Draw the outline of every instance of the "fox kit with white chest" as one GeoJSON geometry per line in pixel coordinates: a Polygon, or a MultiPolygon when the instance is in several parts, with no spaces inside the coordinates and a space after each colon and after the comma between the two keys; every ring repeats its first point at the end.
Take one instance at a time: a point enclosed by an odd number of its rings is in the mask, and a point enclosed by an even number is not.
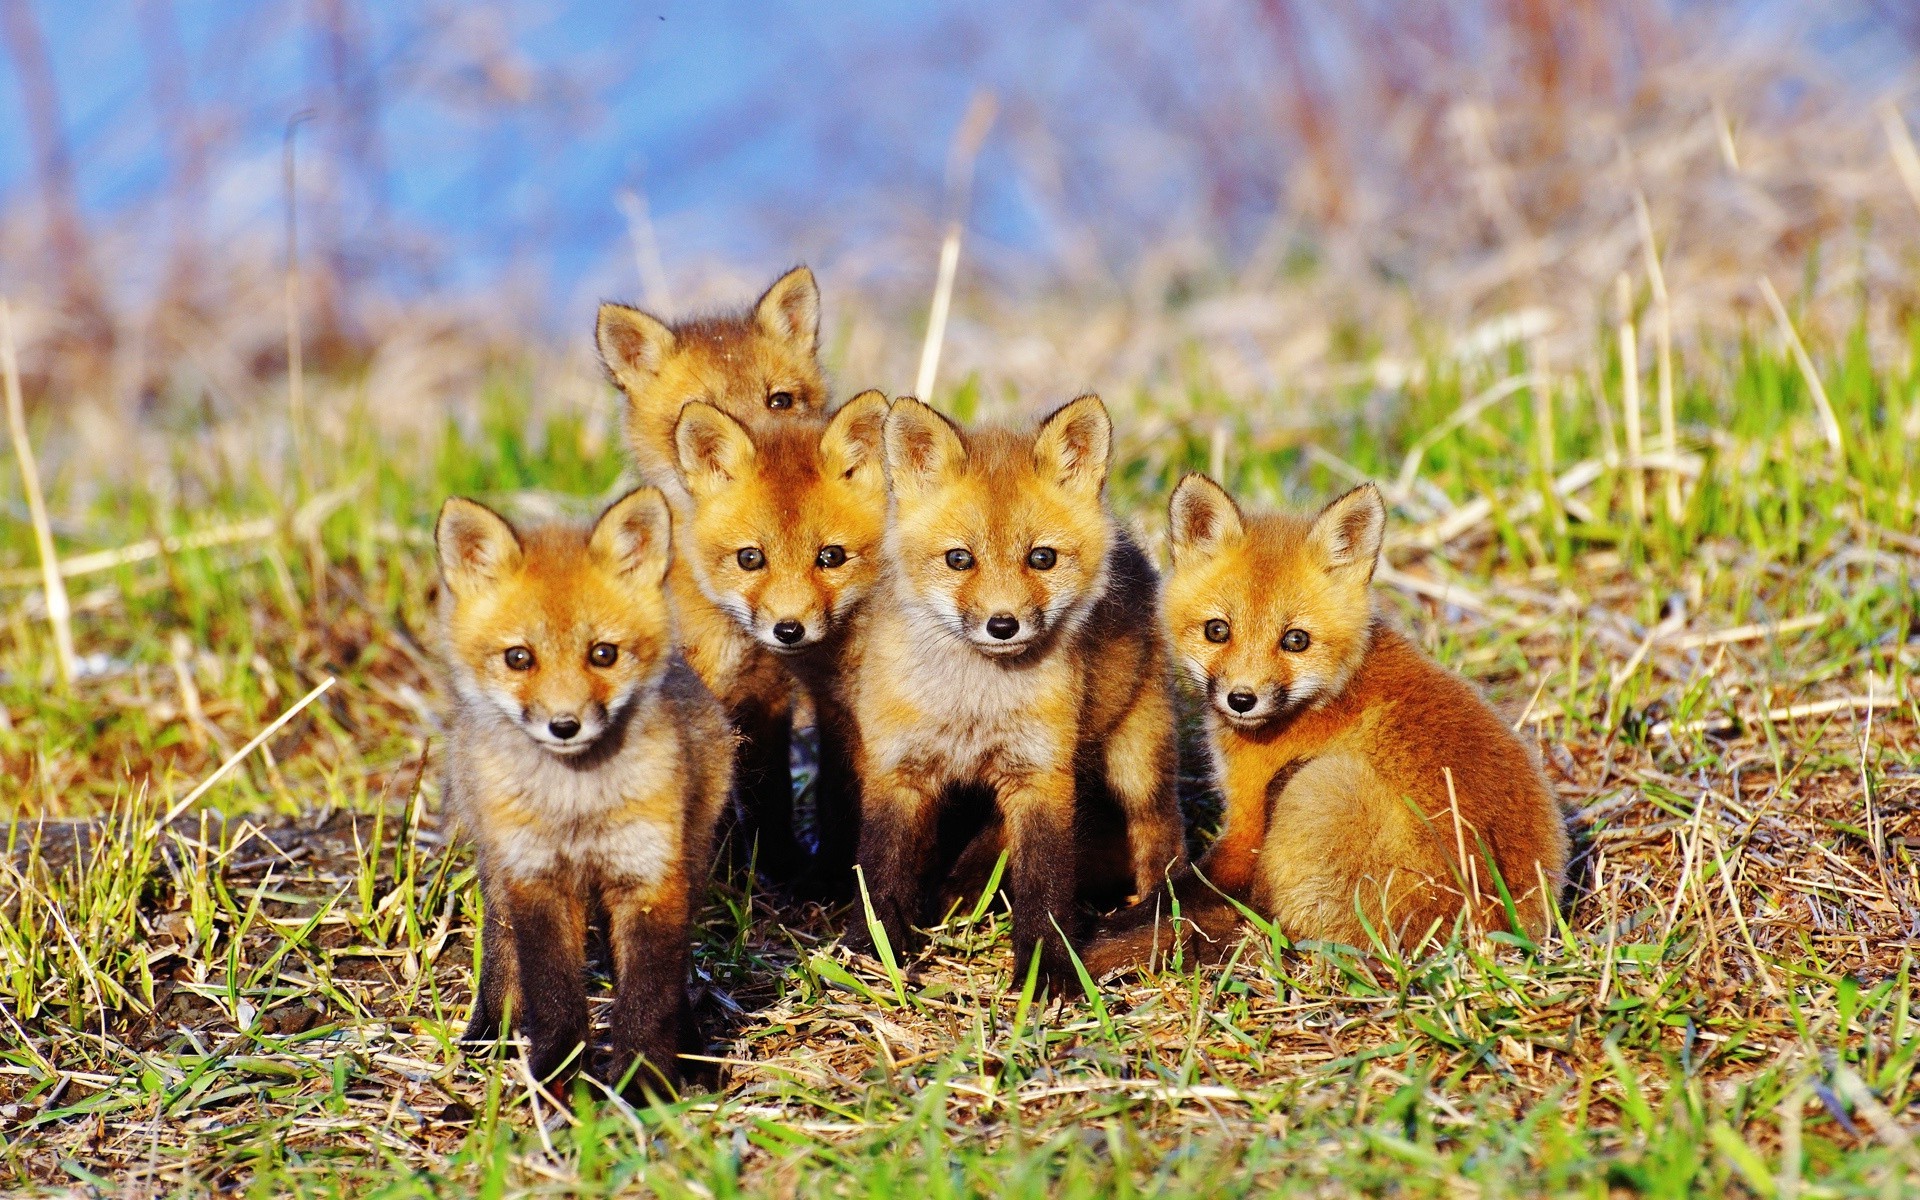
{"type": "Polygon", "coordinates": [[[1102,499],[1111,445],[1111,422],[1098,397],[1085,396],[1059,409],[1032,434],[995,427],[966,432],[915,399],[897,399],[886,419],[884,446],[890,497],[885,576],[866,615],[865,648],[848,687],[859,735],[856,762],[863,810],[858,857],[876,914],[894,947],[905,947],[923,908],[939,818],[956,789],[985,789],[1005,820],[1016,969],[1024,972],[1037,946],[1050,984],[1072,978],[1063,932],[1073,928],[1075,814],[1084,797],[1102,793],[1125,814],[1132,873],[1138,891],[1149,889],[1183,861],[1182,828],[1176,800],[1171,666],[1157,619],[1157,575],[1143,554],[1116,526],[1102,499]]]}
{"type": "Polygon", "coordinates": [[[864,649],[863,611],[879,577],[887,504],[881,445],[888,400],[876,390],[854,397],[828,418],[741,422],[714,406],[695,402],[684,408],[675,434],[680,471],[693,501],[693,514],[681,542],[688,547],[688,567],[706,597],[767,651],[777,655],[808,691],[821,741],[816,782],[817,881],[828,895],[849,892],[860,817],[851,760],[858,741],[845,687],[864,649]]]}
{"type": "Polygon", "coordinates": [[[1205,697],[1213,751],[1226,806],[1223,831],[1192,873],[1171,881],[1183,918],[1175,929],[1166,890],[1105,922],[1085,957],[1095,972],[1153,961],[1198,927],[1210,944],[1187,943],[1198,958],[1229,946],[1240,916],[1223,893],[1272,918],[1289,937],[1368,945],[1370,928],[1391,945],[1409,946],[1450,931],[1463,910],[1482,929],[1508,926],[1502,883],[1524,930],[1543,932],[1564,873],[1568,843],[1558,806],[1531,755],[1469,683],[1430,660],[1377,614],[1369,592],[1384,534],[1385,506],[1372,484],[1353,489],[1313,517],[1243,514],[1224,490],[1202,475],[1188,475],[1170,501],[1170,539],[1175,563],[1167,584],[1167,620],[1178,664],[1205,697]]]}
{"type": "Polygon", "coordinates": [[[436,530],[442,580],[438,634],[453,701],[447,723],[446,797],[449,810],[476,845],[485,912],[481,971],[468,1039],[495,1037],[508,1010],[530,1041],[530,1064],[537,1078],[554,1076],[584,1047],[589,1023],[583,973],[589,921],[605,922],[616,981],[607,1078],[640,1087],[675,1078],[676,1047],[684,1024],[692,907],[707,874],[715,825],[731,794],[732,736],[719,705],[677,654],[663,581],[670,556],[670,517],[660,492],[644,487],[614,504],[590,530],[560,524],[521,531],[478,503],[456,498],[445,502],[436,530]]]}
{"type": "Polygon", "coordinates": [[[740,796],[740,849],[757,845],[760,866],[775,880],[792,880],[805,861],[794,832],[789,758],[794,681],[772,653],[745,631],[704,592],[690,567],[693,550],[684,542],[692,515],[691,499],[678,470],[675,431],[683,408],[696,401],[742,421],[818,418],[827,406],[827,386],[817,358],[820,300],[812,271],[798,266],[782,277],[745,313],[696,318],[670,323],[623,304],[602,304],[595,337],[606,370],[627,397],[626,439],[642,479],[666,493],[673,510],[678,544],[668,582],[685,659],[724,706],[740,738],[736,767],[740,796]]]}

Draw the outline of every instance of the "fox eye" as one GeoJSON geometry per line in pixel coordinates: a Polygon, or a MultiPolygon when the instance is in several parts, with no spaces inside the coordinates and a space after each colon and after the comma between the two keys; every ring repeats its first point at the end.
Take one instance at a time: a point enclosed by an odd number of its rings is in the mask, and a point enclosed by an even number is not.
{"type": "Polygon", "coordinates": [[[528,648],[521,646],[515,646],[507,649],[504,653],[504,662],[509,669],[515,671],[528,671],[534,664],[534,656],[528,648]]]}
{"type": "Polygon", "coordinates": [[[843,547],[836,544],[822,547],[816,555],[816,562],[817,566],[830,569],[840,567],[846,560],[846,555],[843,547]]]}
{"type": "Polygon", "coordinates": [[[1209,642],[1218,643],[1225,643],[1230,639],[1231,631],[1229,623],[1223,619],[1215,618],[1207,621],[1204,626],[1204,635],[1209,642]]]}
{"type": "Polygon", "coordinates": [[[1306,650],[1310,644],[1310,636],[1307,631],[1299,628],[1293,628],[1286,631],[1280,642],[1282,648],[1287,651],[1297,653],[1306,650]]]}
{"type": "Polygon", "coordinates": [[[588,657],[591,664],[600,668],[611,667],[617,661],[619,653],[617,646],[612,643],[596,643],[590,648],[588,657]]]}
{"type": "Polygon", "coordinates": [[[1029,551],[1027,558],[1028,565],[1036,570],[1045,571],[1051,569],[1057,561],[1057,555],[1054,549],[1047,547],[1037,547],[1029,551]]]}
{"type": "Polygon", "coordinates": [[[946,553],[945,560],[950,569],[957,571],[964,571],[972,568],[975,560],[971,552],[963,548],[955,548],[946,553]]]}
{"type": "Polygon", "coordinates": [[[784,410],[792,408],[794,404],[794,397],[792,393],[787,391],[776,391],[769,394],[766,401],[768,409],[777,410],[784,410]]]}
{"type": "Polygon", "coordinates": [[[764,552],[757,547],[743,547],[736,553],[736,561],[743,570],[750,571],[758,571],[765,566],[766,560],[764,552]]]}

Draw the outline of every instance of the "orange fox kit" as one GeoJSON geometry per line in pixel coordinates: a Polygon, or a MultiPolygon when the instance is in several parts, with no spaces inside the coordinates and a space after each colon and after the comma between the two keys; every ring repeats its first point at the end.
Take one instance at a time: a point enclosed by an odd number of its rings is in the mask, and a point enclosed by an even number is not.
{"type": "Polygon", "coordinates": [[[1175,757],[1169,657],[1156,621],[1157,577],[1145,557],[1115,525],[1102,499],[1111,442],[1111,422],[1098,397],[1085,396],[1056,411],[1032,435],[994,427],[965,432],[915,399],[896,400],[885,421],[884,458],[891,496],[884,579],[865,617],[864,650],[848,684],[859,740],[855,753],[863,809],[858,856],[876,913],[894,947],[907,946],[910,924],[921,917],[941,810],[956,788],[985,788],[1005,819],[1017,968],[1024,970],[1037,946],[1050,983],[1072,977],[1062,932],[1073,927],[1075,810],[1093,793],[1104,793],[1126,814],[1133,880],[1142,892],[1183,861],[1182,831],[1173,784],[1175,757]]]}
{"type": "MultiPolygon", "coordinates": [[[[1239,915],[1222,892],[1273,918],[1288,936],[1368,945],[1367,925],[1392,944],[1414,945],[1436,930],[1444,937],[1464,908],[1479,927],[1506,927],[1502,882],[1525,929],[1543,931],[1564,872],[1568,844],[1558,807],[1532,756],[1468,683],[1430,660],[1377,616],[1369,593],[1383,538],[1386,509],[1372,484],[1355,488],[1310,519],[1284,515],[1244,516],[1224,490],[1202,475],[1187,475],[1171,499],[1169,528],[1175,566],[1167,584],[1166,616],[1178,665],[1204,694],[1216,765],[1226,800],[1225,827],[1198,867],[1171,882],[1183,919],[1219,946],[1229,943],[1239,915]]],[[[1166,889],[1104,923],[1085,957],[1097,972],[1145,962],[1173,946],[1166,889]]]]}
{"type": "Polygon", "coordinates": [[[613,505],[589,531],[560,525],[520,531],[482,505],[458,498],[447,500],[436,528],[442,587],[438,631],[452,698],[447,727],[446,804],[476,845],[485,907],[481,971],[468,1039],[495,1037],[508,1007],[529,1040],[531,1069],[543,1080],[566,1067],[587,1036],[583,972],[588,922],[605,922],[616,982],[607,1078],[641,1085],[674,1078],[676,1045],[684,1024],[691,907],[707,872],[713,832],[731,788],[731,738],[722,709],[675,652],[671,617],[662,584],[669,560],[670,516],[662,494],[644,487],[613,505]]]}
{"type": "Polygon", "coordinates": [[[793,681],[773,655],[708,598],[689,569],[693,551],[684,541],[691,514],[690,500],[677,467],[675,432],[683,407],[697,401],[739,419],[816,418],[827,406],[826,384],[817,359],[819,295],[811,270],[798,266],[777,280],[747,313],[668,323],[631,307],[608,303],[599,312],[595,339],[608,373],[627,396],[627,435],[631,453],[644,481],[663,490],[673,506],[678,545],[668,582],[684,655],[696,674],[720,700],[740,737],[736,767],[741,801],[738,849],[758,847],[759,861],[770,877],[785,881],[798,873],[804,857],[794,836],[789,762],[793,681]]]}
{"type": "Polygon", "coordinates": [[[878,579],[886,515],[886,489],[881,457],[882,432],[889,405],[883,394],[870,390],[845,403],[830,419],[740,422],[714,406],[696,402],[684,408],[675,433],[682,478],[695,503],[684,535],[688,568],[705,597],[766,650],[780,656],[809,692],[821,741],[817,783],[817,881],[831,892],[849,889],[859,822],[850,755],[858,737],[841,686],[862,651],[858,615],[878,579]]]}

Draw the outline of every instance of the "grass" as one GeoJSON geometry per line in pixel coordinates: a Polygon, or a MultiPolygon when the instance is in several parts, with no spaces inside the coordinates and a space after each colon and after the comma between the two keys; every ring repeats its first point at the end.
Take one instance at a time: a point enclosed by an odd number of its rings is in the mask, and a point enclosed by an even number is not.
{"type": "MultiPolygon", "coordinates": [[[[1636,522],[1617,444],[1619,362],[1539,396],[1524,387],[1431,442],[1395,508],[1383,604],[1434,653],[1487,688],[1538,742],[1576,831],[1579,856],[1559,929],[1541,944],[1489,936],[1400,956],[1252,933],[1228,966],[1107,984],[1086,997],[1044,1002],[1010,960],[1004,913],[985,902],[956,911],[911,961],[860,959],[837,941],[852,913],[780,906],[737,879],[717,879],[700,921],[695,975],[712,1076],[674,1104],[636,1111],[610,1101],[558,1112],[533,1096],[511,1047],[476,1054],[457,1047],[475,967],[473,866],[439,825],[425,623],[431,513],[449,491],[530,507],[584,508],[619,486],[610,415],[543,404],[526,378],[500,375],[470,419],[396,438],[355,414],[351,381],[331,390],[343,418],[313,435],[315,482],[299,495],[272,457],[237,455],[189,424],[163,470],[134,482],[69,467],[52,497],[68,555],[273,518],[267,535],[159,553],[73,582],[86,678],[60,690],[38,596],[15,586],[0,639],[8,825],[0,903],[0,1187],[88,1194],[428,1195],[1010,1195],[1739,1192],[1768,1196],[1898,1194],[1920,1181],[1910,1128],[1916,1053],[1912,948],[1920,930],[1920,729],[1915,466],[1920,404],[1912,359],[1854,339],[1814,349],[1843,432],[1844,457],[1829,458],[1797,366],[1768,334],[1684,365],[1677,382],[1683,507],[1669,513],[1658,471],[1636,522]],[[262,727],[329,675],[339,682],[171,826],[156,819],[262,727]]],[[[1278,433],[1258,418],[1282,400],[1207,390],[1119,398],[1115,505],[1152,534],[1179,472],[1213,464],[1243,496],[1306,504],[1363,475],[1394,481],[1415,441],[1524,364],[1435,361],[1394,393],[1314,396],[1316,419],[1278,433]]],[[[0,529],[0,556],[33,567],[29,530],[0,529]]],[[[1207,783],[1196,767],[1186,791],[1204,815],[1207,783]]]]}

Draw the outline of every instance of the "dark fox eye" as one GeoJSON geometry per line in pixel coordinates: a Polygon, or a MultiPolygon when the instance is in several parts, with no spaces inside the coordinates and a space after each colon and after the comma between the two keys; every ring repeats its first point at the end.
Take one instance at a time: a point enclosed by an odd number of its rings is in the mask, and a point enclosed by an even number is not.
{"type": "Polygon", "coordinates": [[[830,569],[840,567],[846,560],[846,555],[843,547],[836,545],[828,545],[820,549],[816,556],[816,562],[817,566],[830,569]]]}
{"type": "Polygon", "coordinates": [[[758,571],[765,566],[766,559],[763,551],[754,547],[746,547],[739,550],[736,555],[736,561],[743,570],[750,571],[758,571]]]}
{"type": "Polygon", "coordinates": [[[792,408],[794,404],[794,397],[792,393],[787,391],[774,391],[767,398],[767,408],[775,410],[783,410],[792,408]]]}
{"type": "Polygon", "coordinates": [[[1297,628],[1288,630],[1283,636],[1280,643],[1283,649],[1290,652],[1303,652],[1310,644],[1310,637],[1307,631],[1297,628]]]}
{"type": "Polygon", "coordinates": [[[1204,635],[1209,642],[1218,643],[1224,643],[1229,640],[1231,632],[1229,623],[1223,619],[1214,618],[1206,622],[1204,626],[1204,635]]]}
{"type": "Polygon", "coordinates": [[[597,643],[590,648],[588,658],[592,665],[603,668],[612,666],[617,660],[619,652],[615,645],[608,643],[597,643]]]}
{"type": "Polygon", "coordinates": [[[504,661],[509,670],[524,671],[531,669],[534,664],[534,657],[531,651],[525,647],[515,646],[507,649],[504,653],[504,661]]]}
{"type": "Polygon", "coordinates": [[[974,564],[974,556],[967,550],[963,548],[957,548],[948,551],[945,556],[946,563],[952,570],[963,571],[971,569],[974,564]]]}
{"type": "Polygon", "coordinates": [[[1051,569],[1057,561],[1056,551],[1048,547],[1037,547],[1029,551],[1027,558],[1028,565],[1037,570],[1043,571],[1051,569]]]}

